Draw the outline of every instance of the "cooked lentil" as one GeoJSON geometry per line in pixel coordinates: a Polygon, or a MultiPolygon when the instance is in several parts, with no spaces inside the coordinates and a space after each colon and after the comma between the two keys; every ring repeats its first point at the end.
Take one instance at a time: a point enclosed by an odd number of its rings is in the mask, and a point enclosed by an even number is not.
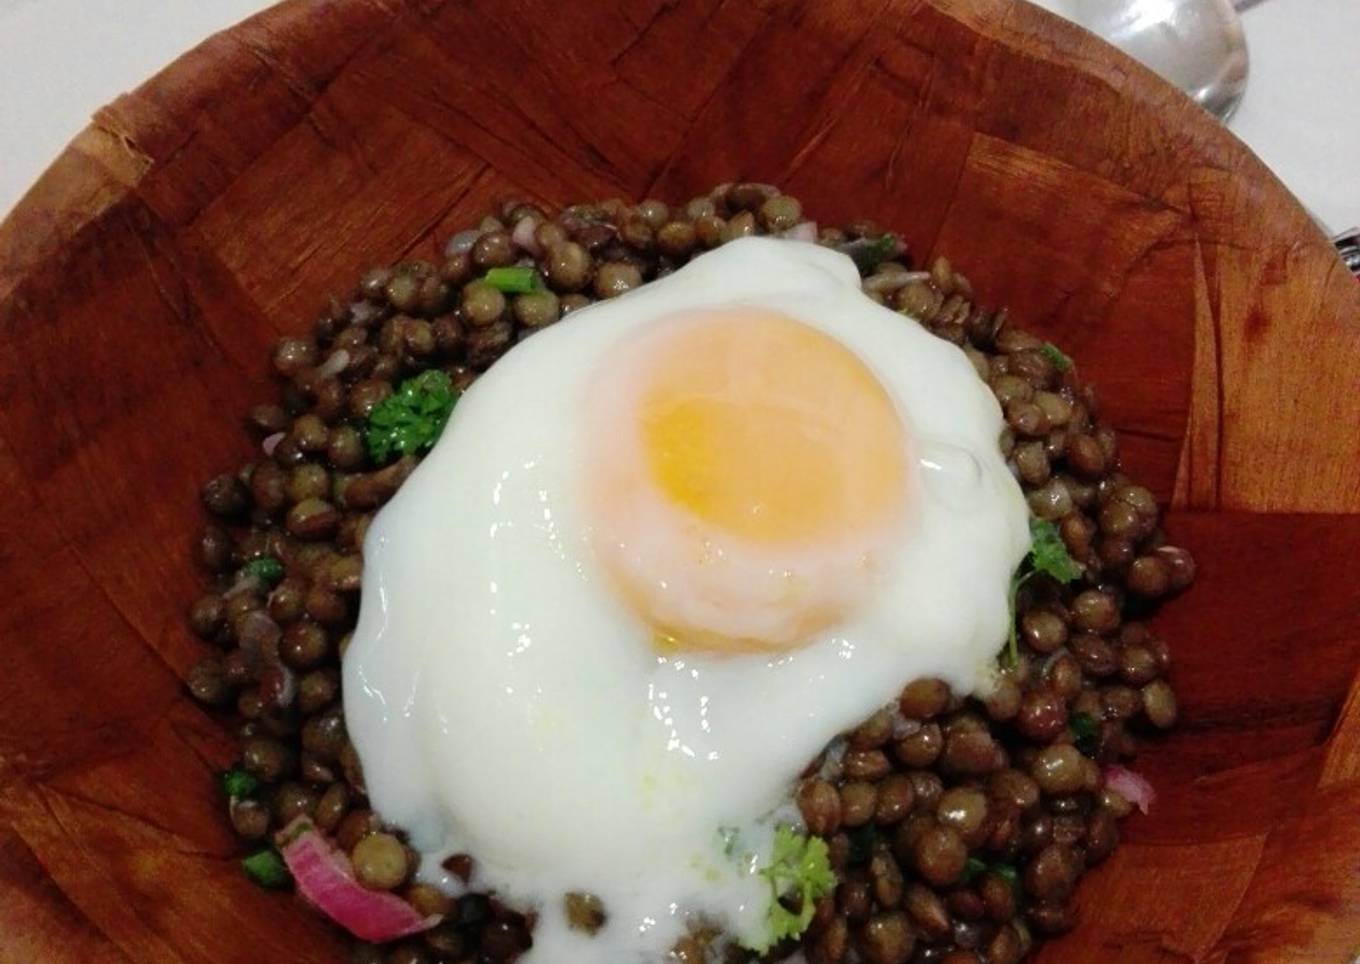
{"type": "MultiPolygon", "coordinates": [[[[1085,869],[1112,853],[1131,802],[1103,784],[1099,767],[1131,756],[1138,736],[1174,726],[1178,713],[1168,645],[1130,615],[1190,585],[1196,566],[1188,551],[1166,543],[1154,495],[1122,473],[1115,430],[1098,419],[1095,394],[1045,343],[975,302],[972,284],[943,256],[917,270],[898,240],[865,221],[818,230],[818,242],[853,253],[869,296],[921,321],[931,332],[962,347],[1006,415],[1000,445],[1036,516],[1052,521],[1085,575],[1069,587],[1034,579],[1016,597],[1019,657],[982,701],[954,694],[941,679],[906,680],[898,701],[874,714],[811,766],[794,795],[809,832],[825,837],[840,886],[819,904],[801,945],[810,963],[1018,964],[1033,948],[1035,935],[1060,934],[1075,923],[1071,895],[1085,869]],[[1086,742],[1077,747],[1070,720],[1088,716],[1086,742]]],[[[398,892],[439,926],[386,948],[356,944],[353,962],[399,964],[514,961],[531,943],[532,919],[478,892],[453,898],[409,879],[413,860],[399,829],[386,826],[369,808],[356,753],[345,732],[339,663],[355,617],[363,532],[416,466],[410,455],[385,467],[371,464],[361,433],[368,414],[406,376],[439,366],[461,391],[517,341],[600,299],[618,296],[735,237],[787,231],[803,222],[801,202],[768,184],[725,184],[680,206],[654,200],[574,205],[551,217],[535,206],[512,201],[448,241],[436,263],[417,260],[369,269],[346,298],[332,299],[307,335],[281,338],[270,357],[280,399],[254,405],[244,420],[266,453],[206,482],[200,497],[211,518],[195,545],[207,590],[188,608],[191,631],[223,651],[205,655],[186,677],[191,694],[207,706],[235,706],[241,766],[262,783],[257,794],[229,801],[228,820],[242,841],[258,841],[305,812],[349,854],[364,885],[398,892]],[[488,268],[536,268],[539,288],[510,296],[481,280],[488,268]],[[239,571],[247,561],[267,558],[280,562],[284,577],[271,586],[239,571]]],[[[672,957],[687,964],[756,959],[724,949],[702,928],[679,943],[672,957]]],[[[609,909],[589,894],[563,895],[573,925],[589,932],[604,923],[609,909]]],[[[473,858],[459,854],[445,864],[468,881],[473,858]]],[[[767,957],[778,960],[794,949],[784,944],[767,957]]]]}

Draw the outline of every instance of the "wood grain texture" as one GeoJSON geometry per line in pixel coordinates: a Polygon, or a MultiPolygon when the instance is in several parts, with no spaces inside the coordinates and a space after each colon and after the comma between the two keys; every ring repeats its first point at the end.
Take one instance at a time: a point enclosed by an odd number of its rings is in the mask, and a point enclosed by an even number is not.
{"type": "Polygon", "coordinates": [[[6,591],[0,623],[0,961],[338,961],[340,943],[321,922],[240,877],[210,779],[231,753],[223,733],[182,695],[179,680],[198,652],[180,619],[194,588],[189,549],[199,482],[247,453],[237,414],[270,391],[263,360],[276,333],[304,328],[323,301],[368,265],[423,251],[509,193],[554,202],[612,194],[680,199],[719,181],[750,177],[782,183],[825,222],[872,213],[904,235],[916,255],[947,254],[984,294],[1077,355],[1122,433],[1129,470],[1175,503],[1170,533],[1200,557],[1201,583],[1160,619],[1177,655],[1184,724],[1145,760],[1163,796],[1152,817],[1129,824],[1129,845],[1087,881],[1079,930],[1042,952],[1043,962],[1340,961],[1360,943],[1360,582],[1360,291],[1305,214],[1254,157],[1177,93],[1088,36],[1016,0],[464,0],[330,0],[287,3],[210,40],[97,116],[0,227],[0,569],[6,591]]]}

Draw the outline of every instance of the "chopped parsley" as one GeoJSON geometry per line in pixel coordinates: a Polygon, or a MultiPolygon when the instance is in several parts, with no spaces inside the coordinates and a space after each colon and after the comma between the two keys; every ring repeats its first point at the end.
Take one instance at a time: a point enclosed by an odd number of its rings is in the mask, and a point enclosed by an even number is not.
{"type": "Polygon", "coordinates": [[[225,796],[231,799],[239,799],[249,797],[259,786],[259,781],[255,776],[241,768],[234,768],[223,772],[220,776],[220,785],[225,796]]]}
{"type": "Polygon", "coordinates": [[[438,438],[458,398],[448,375],[441,370],[431,369],[404,381],[395,393],[374,406],[365,429],[365,441],[370,456],[377,464],[384,464],[398,457],[429,450],[438,438]]]}
{"type": "Polygon", "coordinates": [[[1016,628],[1016,598],[1021,587],[1035,574],[1045,574],[1061,584],[1066,584],[1078,578],[1082,573],[1082,568],[1069,554],[1057,528],[1051,521],[1030,517],[1029,524],[1031,539],[1031,548],[1020,569],[1012,578],[1010,589],[1010,609],[1011,615],[1007,654],[1007,658],[1012,665],[1018,662],[1019,655],[1016,628]]]}
{"type": "Polygon", "coordinates": [[[1014,865],[1007,863],[997,863],[990,866],[990,871],[1007,882],[1014,891],[1019,887],[1019,877],[1017,869],[1014,865]]]}
{"type": "Polygon", "coordinates": [[[241,576],[254,577],[267,584],[272,585],[283,579],[284,567],[278,559],[264,555],[247,563],[241,569],[241,576]]]}
{"type": "Polygon", "coordinates": [[[987,870],[987,864],[979,858],[970,856],[967,860],[962,873],[961,882],[965,884],[970,883],[987,870]]]}
{"type": "Polygon", "coordinates": [[[286,886],[291,877],[286,865],[278,852],[271,848],[266,848],[250,855],[241,861],[242,868],[248,877],[257,884],[268,889],[277,889],[286,886]]]}
{"type": "Polygon", "coordinates": [[[1059,372],[1066,372],[1072,367],[1072,360],[1051,342],[1045,342],[1039,349],[1040,353],[1050,361],[1059,372]]]}
{"type": "Polygon", "coordinates": [[[504,293],[521,294],[540,290],[543,286],[537,270],[529,266],[509,266],[507,267],[496,267],[489,269],[483,279],[485,283],[504,293]]]}
{"type": "Polygon", "coordinates": [[[1098,728],[1097,724],[1093,717],[1086,713],[1079,712],[1071,715],[1068,723],[1068,727],[1073,739],[1074,745],[1084,754],[1089,757],[1094,757],[1096,752],[1098,728]]]}
{"type": "Polygon", "coordinates": [[[770,883],[771,901],[767,919],[768,930],[759,945],[747,945],[748,949],[762,953],[782,941],[803,934],[814,916],[816,900],[834,891],[837,879],[830,865],[828,849],[824,839],[801,834],[786,825],[776,828],[773,854],[770,864],[758,871],[770,883]],[[786,900],[798,910],[791,910],[784,904],[786,900]]]}
{"type": "Polygon", "coordinates": [[[1032,571],[1047,574],[1061,584],[1069,583],[1081,575],[1082,569],[1069,554],[1057,528],[1052,522],[1031,517],[1029,524],[1032,541],[1032,546],[1028,561],[1032,571]]]}

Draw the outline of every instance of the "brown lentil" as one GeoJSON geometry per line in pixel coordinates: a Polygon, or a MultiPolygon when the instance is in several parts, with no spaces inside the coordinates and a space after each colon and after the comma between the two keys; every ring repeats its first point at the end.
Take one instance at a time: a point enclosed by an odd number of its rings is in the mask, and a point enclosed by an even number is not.
{"type": "Polygon", "coordinates": [[[874,818],[877,806],[877,789],[874,784],[863,782],[851,782],[842,785],[839,791],[841,824],[846,827],[857,827],[867,823],[874,818]]]}
{"type": "Polygon", "coordinates": [[[265,783],[276,782],[291,772],[295,764],[295,753],[279,741],[266,738],[255,738],[246,741],[242,746],[241,755],[241,766],[265,783]]]}
{"type": "Polygon", "coordinates": [[[1083,788],[1084,782],[1083,756],[1073,744],[1060,743],[1048,746],[1039,751],[1030,770],[1031,776],[1043,792],[1051,794],[1065,794],[1074,793],[1083,788]]]}
{"type": "Polygon", "coordinates": [[[909,776],[901,773],[892,773],[880,782],[875,805],[874,823],[882,827],[891,826],[901,821],[911,812],[915,803],[915,788],[909,776]]]}
{"type": "Polygon", "coordinates": [[[506,309],[506,297],[501,291],[482,281],[473,281],[463,287],[461,304],[462,316],[470,325],[479,328],[489,325],[500,319],[506,309]]]}
{"type": "Polygon", "coordinates": [[[893,747],[893,753],[897,760],[908,767],[922,767],[931,766],[939,757],[944,747],[944,739],[940,727],[933,722],[925,724],[896,742],[893,747]]]}
{"type": "Polygon", "coordinates": [[[797,801],[805,823],[810,832],[825,837],[835,833],[841,822],[841,799],[835,787],[827,781],[818,779],[805,780],[800,786],[797,795],[797,801]]]}
{"type": "Polygon", "coordinates": [[[942,887],[953,883],[963,871],[968,855],[967,846],[953,830],[939,825],[926,830],[916,841],[913,851],[916,870],[926,881],[942,887]]]}
{"type": "Polygon", "coordinates": [[[899,700],[899,709],[904,717],[919,719],[929,719],[941,713],[949,705],[950,694],[948,685],[939,679],[921,679],[908,684],[903,691],[899,700]]]}
{"type": "Polygon", "coordinates": [[[367,888],[382,890],[391,890],[403,883],[409,871],[406,849],[396,837],[387,833],[379,832],[365,835],[354,845],[351,856],[356,878],[367,888]]]}
{"type": "Polygon", "coordinates": [[[210,656],[199,661],[189,672],[186,683],[193,697],[206,705],[219,706],[227,703],[233,695],[221,658],[210,656]]]}

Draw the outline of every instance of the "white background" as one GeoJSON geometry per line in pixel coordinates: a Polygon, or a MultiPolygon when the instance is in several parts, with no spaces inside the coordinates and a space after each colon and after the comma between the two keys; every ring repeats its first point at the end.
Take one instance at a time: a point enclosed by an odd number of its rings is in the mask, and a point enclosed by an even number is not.
{"type": "MultiPolygon", "coordinates": [[[[47,164],[85,124],[93,110],[137,84],[202,39],[269,5],[261,0],[0,0],[0,215],[8,211],[47,164]]],[[[1251,86],[1231,126],[1333,232],[1360,222],[1360,0],[1266,0],[1244,16],[1251,52],[1251,86]]],[[[1063,0],[1038,0],[1051,8],[1063,0]]]]}

